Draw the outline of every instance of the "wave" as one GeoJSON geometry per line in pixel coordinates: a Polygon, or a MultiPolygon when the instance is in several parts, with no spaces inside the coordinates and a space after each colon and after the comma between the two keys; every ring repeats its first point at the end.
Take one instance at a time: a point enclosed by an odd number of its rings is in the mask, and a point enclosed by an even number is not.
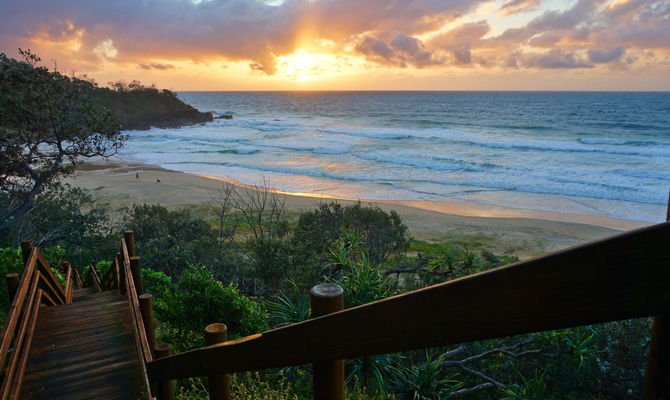
{"type": "MultiPolygon", "coordinates": [[[[286,167],[263,165],[252,165],[230,162],[209,162],[183,161],[166,163],[166,166],[188,164],[195,164],[239,168],[267,173],[272,173],[296,176],[305,176],[320,179],[326,179],[340,182],[345,181],[370,183],[382,185],[389,184],[395,188],[419,194],[429,194],[437,196],[444,196],[444,193],[427,191],[405,186],[409,184],[425,184],[450,187],[471,187],[480,189],[524,193],[553,195],[590,198],[602,200],[609,200],[626,201],[645,204],[665,204],[664,194],[656,193],[650,196],[648,191],[625,187],[623,191],[617,191],[618,197],[606,193],[611,191],[611,185],[605,183],[587,182],[579,186],[585,186],[583,190],[558,190],[559,188],[541,187],[534,183],[521,184],[516,182],[505,183],[498,181],[488,181],[484,180],[477,182],[462,180],[442,181],[427,179],[410,179],[355,176],[325,172],[319,169],[297,169],[286,167]],[[605,193],[597,193],[596,187],[606,189],[605,193]],[[658,197],[658,200],[652,200],[653,197],[658,197]]],[[[202,173],[211,174],[210,170],[202,173]]]]}

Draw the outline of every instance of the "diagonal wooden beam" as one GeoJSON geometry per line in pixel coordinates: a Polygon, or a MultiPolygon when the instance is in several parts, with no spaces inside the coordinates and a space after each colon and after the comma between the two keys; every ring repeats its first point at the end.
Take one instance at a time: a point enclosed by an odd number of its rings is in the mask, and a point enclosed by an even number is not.
{"type": "Polygon", "coordinates": [[[241,339],[198,349],[148,363],[149,376],[154,381],[269,368],[446,345],[477,340],[660,314],[670,312],[670,223],[662,223],[522,262],[480,273],[241,339]]]}

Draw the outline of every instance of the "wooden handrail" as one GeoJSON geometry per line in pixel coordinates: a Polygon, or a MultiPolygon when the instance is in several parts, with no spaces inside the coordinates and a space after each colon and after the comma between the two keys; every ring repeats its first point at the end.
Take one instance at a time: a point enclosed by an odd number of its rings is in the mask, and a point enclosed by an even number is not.
{"type": "Polygon", "coordinates": [[[66,304],[66,299],[64,289],[54,274],[49,265],[40,252],[38,250],[37,255],[37,263],[36,265],[42,274],[43,281],[53,296],[57,297],[57,300],[62,304],[66,304]]]}
{"type": "Polygon", "coordinates": [[[117,263],[115,259],[107,269],[101,279],[101,287],[103,290],[108,289],[112,289],[117,287],[116,266],[117,263]]]}
{"type": "Polygon", "coordinates": [[[68,262],[67,266],[66,281],[65,291],[66,303],[69,304],[72,302],[73,291],[72,272],[72,268],[70,264],[68,262]]]}
{"type": "Polygon", "coordinates": [[[102,291],[102,287],[100,278],[97,271],[94,263],[90,263],[90,273],[89,275],[92,286],[96,289],[97,293],[102,291]]]}
{"type": "Polygon", "coordinates": [[[0,365],[2,380],[0,387],[0,399],[16,398],[20,391],[40,307],[43,298],[48,299],[51,304],[64,304],[72,300],[72,270],[68,267],[65,290],[59,283],[48,264],[40,252],[26,241],[21,247],[28,253],[23,255],[26,262],[22,278],[12,301],[2,334],[2,343],[0,347],[0,365]],[[10,356],[8,351],[13,346],[10,356]]]}
{"type": "Polygon", "coordinates": [[[79,289],[83,289],[84,287],[84,285],[80,274],[78,269],[75,266],[74,269],[74,273],[75,279],[77,286],[79,289]]]}
{"type": "Polygon", "coordinates": [[[317,318],[225,343],[209,346],[149,362],[147,366],[150,379],[156,381],[255,370],[431,347],[519,334],[660,314],[670,312],[670,223],[662,223],[522,262],[476,274],[317,318]]]}
{"type": "Polygon", "coordinates": [[[25,297],[28,292],[34,269],[37,258],[37,249],[32,247],[19,286],[11,305],[6,319],[2,334],[2,343],[0,346],[0,369],[4,371],[5,360],[13,338],[13,334],[23,307],[25,297]]]}
{"type": "Polygon", "coordinates": [[[124,271],[125,286],[131,312],[131,317],[133,324],[133,330],[142,373],[148,398],[151,398],[151,393],[147,369],[147,364],[153,360],[152,353],[148,343],[147,335],[145,329],[145,325],[143,322],[139,303],[138,294],[136,291],[130,264],[130,260],[125,239],[121,239],[121,266],[124,271]]]}

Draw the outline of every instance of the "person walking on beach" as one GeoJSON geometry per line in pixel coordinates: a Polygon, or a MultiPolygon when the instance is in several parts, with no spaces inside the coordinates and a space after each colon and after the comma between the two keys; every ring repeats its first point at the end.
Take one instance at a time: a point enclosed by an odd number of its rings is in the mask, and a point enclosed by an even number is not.
{"type": "Polygon", "coordinates": [[[136,172],[136,180],[139,180],[139,172],[136,172]]]}

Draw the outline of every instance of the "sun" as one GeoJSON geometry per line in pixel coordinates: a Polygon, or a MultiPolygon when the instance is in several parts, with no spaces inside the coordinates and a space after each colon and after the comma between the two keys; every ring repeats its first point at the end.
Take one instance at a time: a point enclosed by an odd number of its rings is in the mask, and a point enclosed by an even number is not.
{"type": "Polygon", "coordinates": [[[278,69],[277,76],[286,79],[299,82],[305,82],[328,78],[334,73],[339,71],[338,61],[333,54],[317,54],[309,53],[303,50],[298,50],[292,54],[287,56],[278,57],[277,62],[278,69]]]}

